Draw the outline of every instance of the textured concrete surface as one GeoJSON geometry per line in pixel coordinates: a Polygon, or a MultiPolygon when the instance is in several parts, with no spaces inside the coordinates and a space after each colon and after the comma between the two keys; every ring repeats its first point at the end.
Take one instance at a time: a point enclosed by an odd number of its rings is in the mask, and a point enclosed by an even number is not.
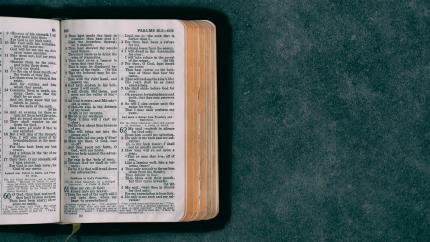
{"type": "MultiPolygon", "coordinates": [[[[212,19],[218,26],[219,43],[219,76],[222,213],[215,221],[188,224],[150,224],[86,225],[76,238],[80,241],[357,241],[430,241],[430,1],[363,1],[291,0],[269,1],[109,1],[18,1],[8,0],[1,3],[55,8],[38,8],[0,7],[0,15],[65,16],[73,17],[196,18],[212,19]],[[70,7],[88,7],[75,9],[70,7]]],[[[63,240],[69,227],[57,225],[9,226],[0,228],[0,241],[18,240],[35,241],[63,240]]]]}

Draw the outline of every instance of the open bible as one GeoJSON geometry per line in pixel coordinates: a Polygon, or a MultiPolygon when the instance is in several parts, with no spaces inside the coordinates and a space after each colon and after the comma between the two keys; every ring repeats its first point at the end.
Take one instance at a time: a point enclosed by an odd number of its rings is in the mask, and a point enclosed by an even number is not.
{"type": "Polygon", "coordinates": [[[216,65],[216,40],[215,26],[208,21],[153,20],[58,20],[0,17],[0,87],[1,93],[0,126],[0,224],[67,223],[130,222],[174,222],[212,219],[219,212],[216,65]]]}

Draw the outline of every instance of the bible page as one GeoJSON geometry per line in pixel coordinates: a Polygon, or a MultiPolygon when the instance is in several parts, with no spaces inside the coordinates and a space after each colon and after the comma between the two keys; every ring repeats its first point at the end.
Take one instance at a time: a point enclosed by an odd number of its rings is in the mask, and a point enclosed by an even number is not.
{"type": "Polygon", "coordinates": [[[185,192],[185,147],[184,45],[184,27],[180,21],[174,20],[67,20],[62,22],[62,141],[62,222],[69,223],[114,222],[169,222],[180,221],[184,215],[185,192]]]}
{"type": "Polygon", "coordinates": [[[55,20],[4,17],[0,17],[0,125],[0,224],[20,224],[51,223],[60,221],[60,160],[60,37],[59,21],[55,20]]]}

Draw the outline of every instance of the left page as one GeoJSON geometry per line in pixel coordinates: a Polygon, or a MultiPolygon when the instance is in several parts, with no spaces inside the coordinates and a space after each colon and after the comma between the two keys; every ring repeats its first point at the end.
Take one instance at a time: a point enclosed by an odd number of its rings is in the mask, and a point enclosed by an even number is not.
{"type": "Polygon", "coordinates": [[[60,54],[59,21],[39,19],[0,17],[0,195],[0,224],[27,224],[59,222],[60,193],[59,184],[60,118],[60,54]]]}

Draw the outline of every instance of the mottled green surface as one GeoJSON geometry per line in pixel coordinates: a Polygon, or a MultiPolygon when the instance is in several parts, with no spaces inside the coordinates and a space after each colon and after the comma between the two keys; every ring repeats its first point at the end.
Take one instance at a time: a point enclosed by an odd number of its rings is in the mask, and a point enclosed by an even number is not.
{"type": "MultiPolygon", "coordinates": [[[[60,12],[45,9],[27,10],[26,14],[55,16],[87,17],[94,13],[94,17],[175,18],[210,18],[218,25],[220,108],[220,143],[222,194],[222,213],[215,221],[186,224],[152,224],[86,225],[78,237],[79,241],[285,241],[291,240],[322,241],[403,241],[430,240],[430,1],[328,1],[324,0],[306,1],[182,1],[42,1],[9,1],[3,3],[41,6],[68,9],[60,12]],[[93,6],[88,9],[71,9],[70,7],[93,6]]],[[[24,240],[28,241],[63,240],[69,227],[54,225],[44,226],[8,226],[0,228],[0,240],[24,240]]],[[[1,15],[20,15],[19,8],[1,8],[1,15]]]]}

